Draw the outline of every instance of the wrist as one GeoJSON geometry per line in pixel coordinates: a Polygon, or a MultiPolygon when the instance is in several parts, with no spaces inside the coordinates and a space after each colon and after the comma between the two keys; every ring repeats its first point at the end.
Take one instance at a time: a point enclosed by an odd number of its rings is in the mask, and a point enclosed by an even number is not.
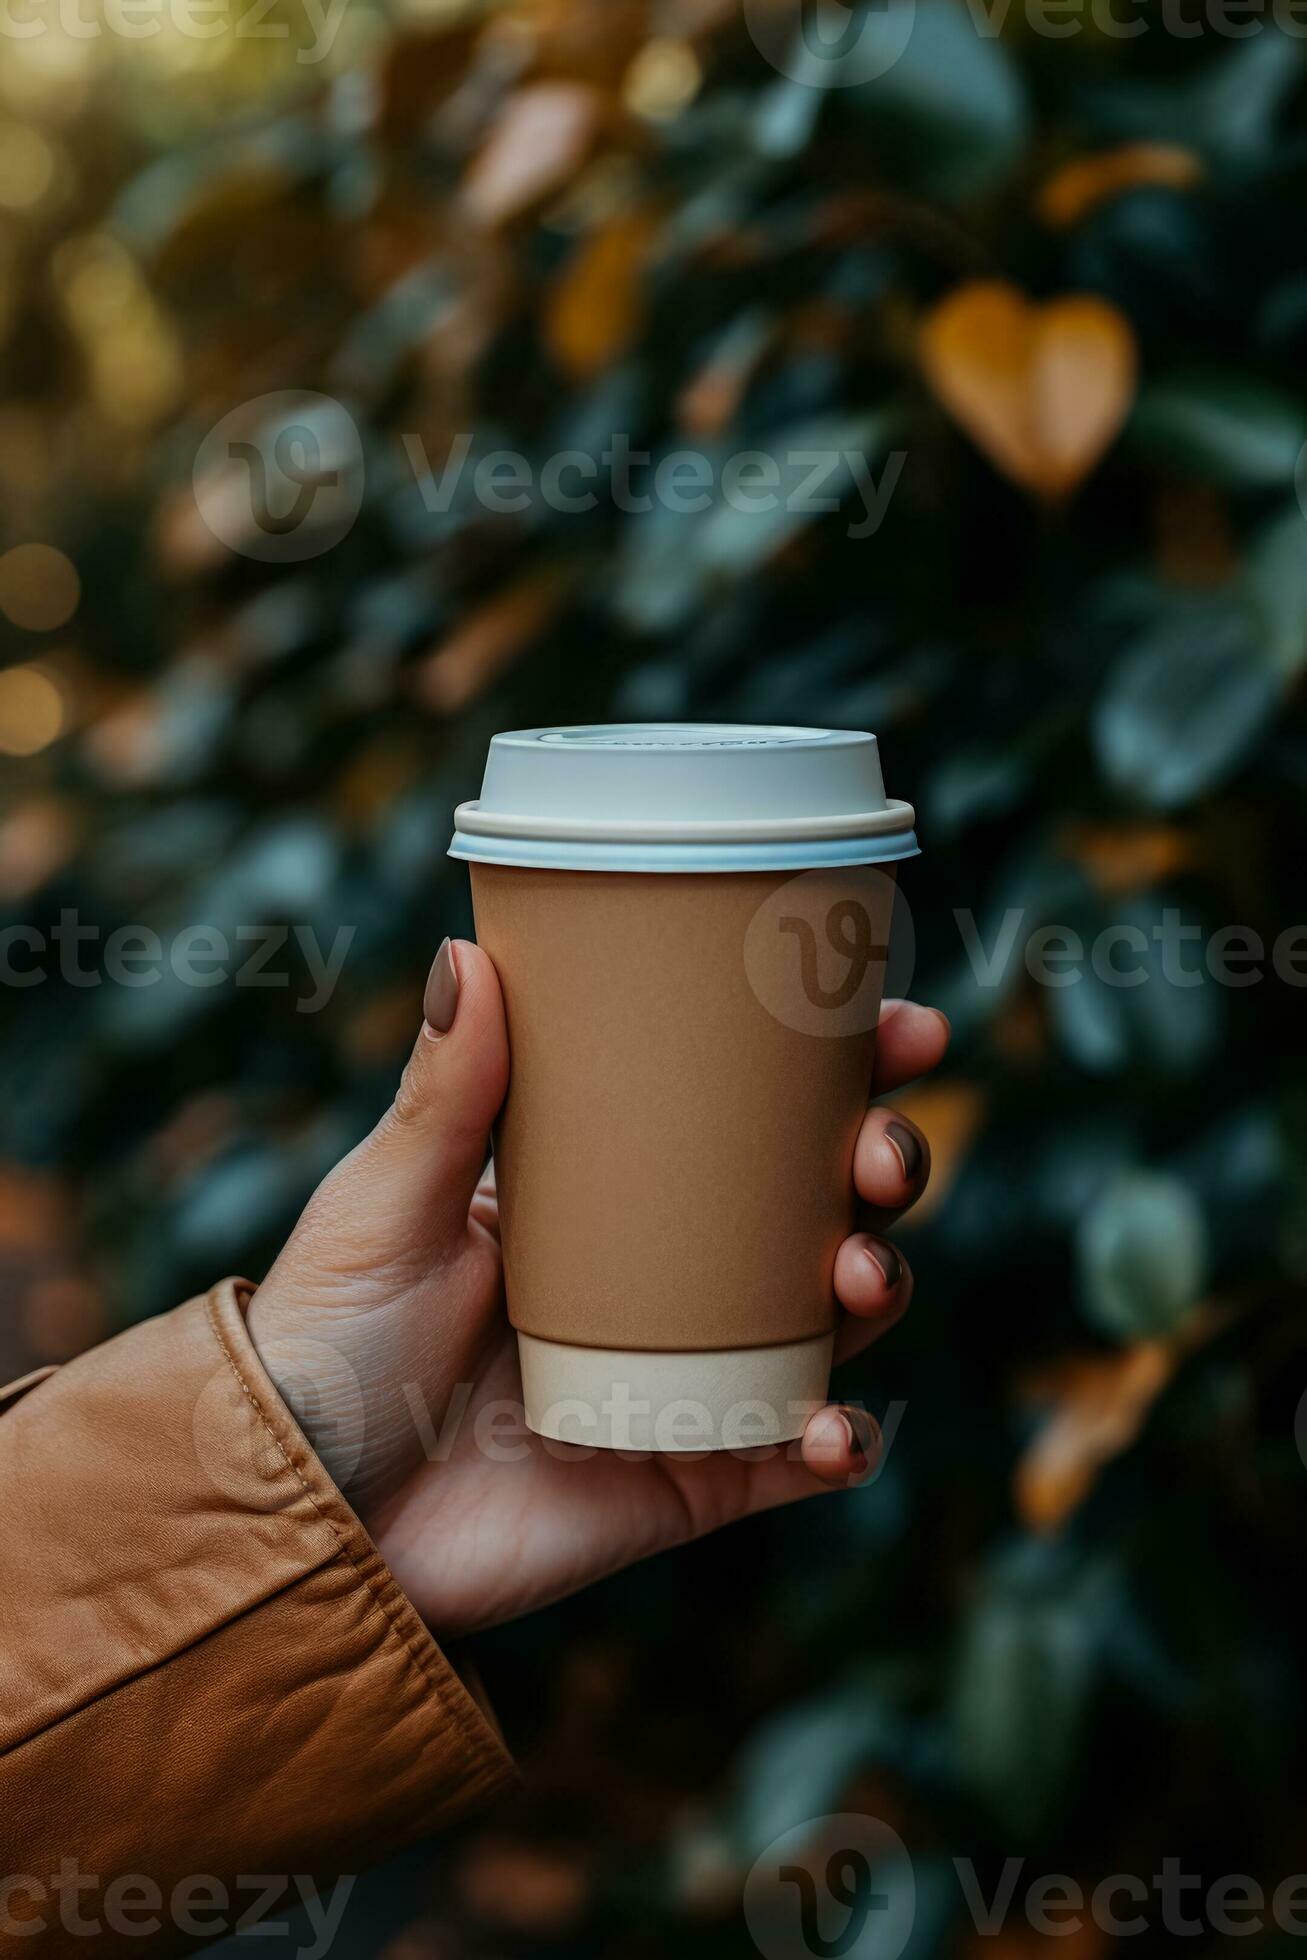
{"type": "Polygon", "coordinates": [[[421,1453],[420,1439],[400,1385],[389,1381],[376,1350],[378,1343],[358,1321],[280,1302],[274,1289],[260,1289],[250,1302],[246,1327],[264,1368],[324,1468],[366,1525],[370,1513],[402,1482],[421,1453]]]}

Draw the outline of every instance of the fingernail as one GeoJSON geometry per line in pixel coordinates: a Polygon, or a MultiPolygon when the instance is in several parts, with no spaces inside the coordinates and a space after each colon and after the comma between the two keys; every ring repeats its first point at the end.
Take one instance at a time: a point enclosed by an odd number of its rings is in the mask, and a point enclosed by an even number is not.
{"type": "Polygon", "coordinates": [[[866,1471],[878,1449],[878,1432],[875,1424],[866,1411],[847,1406],[841,1412],[850,1450],[855,1459],[855,1475],[860,1475],[866,1471]]]}
{"type": "Polygon", "coordinates": [[[446,937],[432,965],[425,988],[423,1008],[426,1023],[434,1033],[442,1035],[447,1033],[452,1026],[457,1012],[459,989],[458,973],[453,958],[450,938],[446,937]]]}
{"type": "Polygon", "coordinates": [[[899,1284],[903,1272],[902,1262],[894,1248],[885,1242],[875,1240],[869,1242],[866,1248],[868,1255],[880,1271],[889,1290],[894,1290],[899,1284]]]}
{"type": "Polygon", "coordinates": [[[886,1124],[885,1134],[901,1160],[905,1179],[911,1182],[918,1176],[923,1164],[923,1153],[917,1136],[901,1122],[891,1121],[886,1124]]]}
{"type": "Polygon", "coordinates": [[[927,1010],[934,1014],[942,1024],[946,1035],[951,1039],[952,1031],[951,1021],[944,1011],[936,1007],[932,1007],[927,1010]]]}

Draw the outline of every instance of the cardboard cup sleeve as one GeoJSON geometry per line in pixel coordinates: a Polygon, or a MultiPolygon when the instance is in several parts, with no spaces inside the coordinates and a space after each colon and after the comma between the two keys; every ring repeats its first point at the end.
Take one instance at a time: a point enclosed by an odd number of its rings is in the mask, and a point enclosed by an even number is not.
{"type": "Polygon", "coordinates": [[[537,1434],[598,1448],[687,1452],[787,1443],[826,1398],[837,1309],[832,1279],[836,1250],[853,1227],[852,1154],[869,1095],[895,882],[893,864],[677,875],[471,864],[477,937],[496,965],[505,997],[511,1060],[510,1088],[494,1141],[509,1314],[519,1338],[527,1421],[537,1434]]]}

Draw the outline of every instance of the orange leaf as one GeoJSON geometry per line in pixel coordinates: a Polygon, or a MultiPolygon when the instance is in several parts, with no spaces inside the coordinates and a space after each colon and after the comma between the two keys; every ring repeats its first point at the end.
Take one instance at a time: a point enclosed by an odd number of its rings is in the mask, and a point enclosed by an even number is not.
{"type": "Polygon", "coordinates": [[[401,34],[390,46],[381,65],[378,79],[379,121],[387,140],[393,144],[415,141],[438,108],[461,86],[474,62],[481,25],[479,21],[447,22],[434,32],[401,34]]]}
{"type": "Polygon", "coordinates": [[[1194,866],[1198,856],[1193,839],[1178,827],[1162,825],[1098,825],[1072,825],[1065,834],[1065,852],[1086,871],[1098,890],[1109,897],[1121,897],[1152,888],[1194,866]]]}
{"type": "Polygon", "coordinates": [[[580,82],[536,82],[518,90],[506,100],[486,142],[471,166],[462,188],[465,206],[484,225],[497,226],[526,212],[562,188],[588,156],[598,128],[601,100],[596,90],[580,82]]]}
{"type": "Polygon", "coordinates": [[[929,1140],[931,1151],[931,1177],[925,1193],[901,1224],[914,1229],[933,1214],[942,1203],[961,1168],[985,1113],[985,1097],[980,1085],[960,1079],[944,1079],[894,1095],[895,1108],[917,1124],[929,1140]]]}
{"type": "Polygon", "coordinates": [[[1152,186],[1181,190],[1191,188],[1203,178],[1203,164],[1197,156],[1180,146],[1153,142],[1141,142],[1073,160],[1058,170],[1042,189],[1037,205],[1043,222],[1058,229],[1073,226],[1102,203],[1133,189],[1152,186]]]}
{"type": "Polygon", "coordinates": [[[765,316],[747,314],[727,334],[702,368],[690,378],[676,399],[676,417],[681,427],[688,433],[705,439],[721,435],[735,418],[755,372],[766,353],[772,330],[765,316]]]}
{"type": "Polygon", "coordinates": [[[1170,583],[1211,589],[1236,576],[1239,559],[1228,496],[1220,487],[1191,478],[1167,477],[1156,482],[1153,495],[1154,561],[1158,576],[1170,583]]]}
{"type": "Polygon", "coordinates": [[[20,804],[0,819],[0,899],[22,899],[37,890],[65,864],[77,848],[80,832],[79,813],[71,802],[43,796],[20,804]]]}
{"type": "Polygon", "coordinates": [[[1046,1530],[1059,1526],[1091,1491],[1105,1465],[1120,1454],[1136,1439],[1156,1398],[1171,1379],[1180,1360],[1180,1348],[1147,1342],[1115,1355],[1091,1358],[1069,1366],[1059,1388],[1054,1410],[1025,1453],[1015,1473],[1016,1510],[1031,1529],[1046,1530]]]}
{"type": "Polygon", "coordinates": [[[551,569],[529,574],[470,613],[438,648],[425,657],[416,671],[415,686],[423,705],[440,714],[456,714],[494,682],[545,628],[565,596],[571,576],[567,570],[551,569]]]}
{"type": "Polygon", "coordinates": [[[36,1253],[49,1251],[64,1242],[68,1231],[67,1196],[64,1188],[54,1176],[4,1161],[0,1166],[0,1250],[6,1253],[36,1253]]]}
{"type": "Polygon", "coordinates": [[[32,1352],[44,1362],[69,1360],[104,1339],[107,1332],[105,1303],[98,1289],[87,1278],[66,1269],[38,1276],[22,1300],[23,1333],[32,1352]]]}
{"type": "Polygon", "coordinates": [[[642,275],[655,225],[652,214],[646,211],[625,212],[593,233],[573,256],[551,296],[544,323],[545,339],[557,363],[578,381],[588,380],[628,349],[641,319],[642,275]]]}
{"type": "Polygon", "coordinates": [[[1131,326],[1117,308],[1095,296],[1069,295],[1040,306],[1031,303],[1014,287],[998,281],[971,283],[955,291],[929,315],[920,332],[920,357],[926,379],[939,400],[1003,473],[1043,498],[1056,501],[1070,493],[1093,468],[1119,432],[1134,399],[1138,355],[1131,326]]]}
{"type": "Polygon", "coordinates": [[[557,1850],[506,1836],[482,1838],[464,1853],[459,1876],[459,1889],[465,1903],[484,1921],[541,1940],[556,1939],[570,1931],[583,1912],[591,1884],[580,1856],[575,1850],[557,1850]]]}
{"type": "MultiPolygon", "coordinates": [[[[1015,1905],[1011,1917],[997,1931],[987,1930],[963,1935],[962,1942],[956,1950],[962,1960],[1046,1960],[1051,1943],[1050,1935],[1040,1927],[1015,1923],[1018,1915],[1015,1905]]],[[[1062,1960],[1100,1960],[1116,1948],[1089,1913],[1057,1925],[1056,1947],[1062,1960]]],[[[1089,1877],[1084,1886],[1086,1894],[1092,1889],[1094,1879],[1089,1877]]]]}

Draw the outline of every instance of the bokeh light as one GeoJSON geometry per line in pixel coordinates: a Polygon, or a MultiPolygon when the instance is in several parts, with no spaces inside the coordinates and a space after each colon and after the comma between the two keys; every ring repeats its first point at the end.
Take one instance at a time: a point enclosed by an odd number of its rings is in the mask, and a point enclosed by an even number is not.
{"type": "Polygon", "coordinates": [[[625,80],[624,95],[628,107],[635,113],[653,120],[670,120],[684,110],[699,91],[703,77],[698,56],[688,42],[667,38],[656,38],[647,43],[632,61],[625,80]]]}
{"type": "Polygon", "coordinates": [[[147,427],[165,415],[175,403],[182,381],[182,361],[176,334],[152,297],[133,258],[120,241],[107,231],[97,231],[66,241],[53,256],[53,275],[70,326],[80,343],[100,410],[109,422],[128,429],[147,427]]]}
{"type": "Polygon", "coordinates": [[[0,610],[13,625],[28,632],[56,631],[71,619],[81,599],[81,582],[75,567],[65,554],[53,546],[34,542],[13,547],[0,558],[0,610]]]}
{"type": "Polygon", "coordinates": [[[0,672],[0,752],[19,757],[34,755],[50,745],[64,731],[65,705],[62,691],[50,673],[37,665],[22,665],[0,672]]]}
{"type": "Polygon", "coordinates": [[[0,63],[0,97],[21,113],[59,120],[73,118],[86,104],[98,64],[97,55],[104,43],[77,36],[57,14],[44,18],[45,32],[32,37],[6,40],[4,61],[0,63]]]}
{"type": "Polygon", "coordinates": [[[0,206],[13,211],[26,211],[39,205],[55,181],[57,154],[54,147],[39,131],[17,121],[0,121],[0,206]]]}

